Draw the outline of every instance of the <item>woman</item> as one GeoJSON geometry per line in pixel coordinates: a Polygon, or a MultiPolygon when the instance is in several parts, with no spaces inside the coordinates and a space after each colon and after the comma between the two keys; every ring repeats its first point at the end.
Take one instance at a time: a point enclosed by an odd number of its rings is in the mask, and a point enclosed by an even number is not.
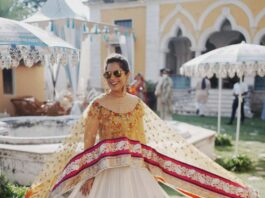
{"type": "MultiPolygon", "coordinates": [[[[102,95],[95,100],[92,105],[87,114],[89,118],[86,123],[86,127],[84,139],[84,145],[86,150],[95,144],[97,133],[99,131],[100,140],[113,139],[115,138],[126,137],[132,140],[139,141],[144,144],[146,143],[143,127],[143,120],[136,118],[142,114],[143,114],[139,98],[126,92],[126,87],[130,75],[127,61],[121,55],[116,55],[107,59],[104,76],[110,89],[108,93],[102,95]],[[114,119],[108,119],[113,115],[114,119]],[[126,122],[120,122],[120,120],[126,120],[126,122]],[[112,124],[113,120],[117,123],[112,124]],[[116,116],[119,119],[115,119],[116,116]]],[[[134,164],[136,165],[114,168],[104,171],[97,176],[89,179],[83,184],[79,191],[77,187],[70,197],[80,197],[90,195],[87,197],[100,197],[104,198],[108,195],[110,197],[127,197],[125,198],[134,197],[165,197],[167,197],[156,181],[142,164],[134,164]],[[91,188],[93,183],[94,183],[92,190],[91,188]],[[143,190],[142,186],[144,186],[144,192],[143,190]]]]}
{"type": "Polygon", "coordinates": [[[26,197],[57,197],[62,195],[70,197],[107,198],[162,198],[167,196],[155,180],[160,181],[185,194],[196,197],[258,197],[254,192],[231,174],[216,164],[179,136],[159,118],[137,97],[126,93],[126,86],[130,74],[127,60],[123,56],[115,54],[107,58],[104,75],[110,89],[108,93],[102,95],[94,100],[86,110],[82,119],[75,125],[71,134],[57,153],[49,160],[40,176],[33,184],[26,197]],[[82,138],[84,142],[84,151],[76,155],[77,149],[82,138]],[[99,135],[99,142],[95,144],[97,135],[99,135]]]}
{"type": "Polygon", "coordinates": [[[142,74],[138,73],[135,77],[134,80],[130,86],[128,92],[132,94],[137,96],[138,97],[143,101],[146,103],[147,103],[146,92],[146,87],[144,77],[143,78],[142,74]]]}

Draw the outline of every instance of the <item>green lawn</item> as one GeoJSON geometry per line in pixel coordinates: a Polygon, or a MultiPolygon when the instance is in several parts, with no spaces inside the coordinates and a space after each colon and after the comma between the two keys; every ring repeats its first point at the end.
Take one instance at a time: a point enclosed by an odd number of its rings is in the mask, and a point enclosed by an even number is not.
{"type": "MultiPolygon", "coordinates": [[[[253,160],[254,166],[254,170],[250,171],[246,173],[236,173],[242,180],[260,192],[260,197],[265,197],[265,143],[265,121],[262,121],[259,117],[255,117],[250,119],[246,119],[245,123],[241,127],[240,133],[239,152],[241,154],[245,154],[253,160]]],[[[206,117],[192,116],[174,115],[174,119],[180,121],[203,127],[209,129],[217,131],[217,117],[206,117]]],[[[226,133],[232,136],[233,140],[235,139],[236,126],[236,122],[234,122],[234,125],[227,125],[228,118],[222,118],[221,133],[226,133]]],[[[226,157],[233,156],[235,148],[233,147],[225,147],[221,148],[217,147],[219,148],[215,148],[216,155],[219,156],[226,157]]]]}
{"type": "MultiPolygon", "coordinates": [[[[265,121],[263,121],[259,118],[256,117],[252,118],[247,118],[240,128],[240,140],[249,141],[257,141],[265,143],[265,121]]],[[[216,131],[217,131],[217,118],[215,117],[210,117],[190,116],[178,115],[174,115],[174,119],[179,121],[188,123],[199,126],[216,131]]],[[[233,125],[229,125],[225,124],[230,120],[227,118],[222,118],[221,121],[221,133],[226,133],[230,135],[234,138],[235,138],[236,128],[236,124],[235,120],[233,125]]]]}

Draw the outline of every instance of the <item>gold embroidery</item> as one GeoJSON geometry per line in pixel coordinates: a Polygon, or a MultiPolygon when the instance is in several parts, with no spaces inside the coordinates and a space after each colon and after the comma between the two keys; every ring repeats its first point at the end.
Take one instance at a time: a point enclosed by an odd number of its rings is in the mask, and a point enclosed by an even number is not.
{"type": "Polygon", "coordinates": [[[102,106],[96,101],[94,101],[88,113],[88,116],[95,117],[99,118],[99,132],[100,140],[110,139],[122,137],[126,137],[130,139],[140,141],[140,142],[145,144],[146,143],[146,139],[144,133],[143,118],[144,112],[143,107],[139,101],[136,106],[131,112],[125,113],[117,113],[110,110],[102,106]]]}

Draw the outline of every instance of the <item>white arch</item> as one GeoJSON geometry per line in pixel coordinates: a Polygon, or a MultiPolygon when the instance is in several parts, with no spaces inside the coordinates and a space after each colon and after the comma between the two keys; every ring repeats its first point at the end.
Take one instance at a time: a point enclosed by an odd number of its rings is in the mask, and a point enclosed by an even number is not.
{"type": "Polygon", "coordinates": [[[260,44],[261,39],[265,34],[265,28],[256,33],[255,38],[254,36],[253,43],[256,44],[260,44]]]}
{"type": "Polygon", "coordinates": [[[250,35],[247,30],[240,26],[238,26],[234,18],[231,14],[229,8],[224,8],[222,13],[217,19],[214,25],[214,26],[211,27],[205,30],[201,35],[199,39],[198,45],[198,49],[199,47],[200,51],[204,51],[206,42],[210,35],[215,32],[220,30],[221,26],[225,19],[229,20],[229,21],[231,24],[233,30],[238,31],[243,34],[243,35],[245,38],[247,43],[251,43],[251,39],[250,35]]]}
{"type": "Polygon", "coordinates": [[[183,24],[178,18],[175,23],[171,29],[160,41],[160,56],[159,61],[160,65],[164,65],[165,61],[165,52],[169,51],[168,50],[168,44],[171,38],[176,36],[176,31],[178,28],[181,29],[182,33],[182,35],[185,35],[191,42],[191,51],[195,51],[196,47],[196,41],[193,35],[189,32],[183,24]]]}
{"type": "Polygon", "coordinates": [[[170,39],[171,38],[176,36],[176,31],[178,28],[181,29],[183,35],[188,38],[191,42],[191,50],[195,50],[196,45],[196,41],[194,37],[191,33],[191,32],[187,30],[185,26],[181,21],[182,20],[177,19],[174,25],[168,33],[164,35],[164,36],[161,40],[160,44],[160,48],[162,51],[166,51],[168,47],[168,43],[170,39]]]}
{"type": "Polygon", "coordinates": [[[202,26],[205,21],[205,20],[210,13],[215,9],[223,5],[228,4],[232,4],[240,8],[244,11],[248,18],[250,26],[254,24],[254,19],[253,15],[251,11],[246,4],[242,3],[242,1],[236,0],[230,1],[232,0],[221,0],[223,1],[218,1],[209,6],[203,13],[199,19],[198,24],[198,29],[201,30],[202,26]]]}
{"type": "Polygon", "coordinates": [[[160,28],[160,32],[164,32],[162,31],[166,28],[165,27],[172,18],[175,17],[175,16],[178,12],[184,15],[191,23],[195,31],[196,29],[197,31],[197,23],[191,14],[180,5],[177,5],[174,11],[169,14],[162,23],[160,28]]]}
{"type": "Polygon", "coordinates": [[[256,17],[254,23],[254,27],[257,27],[258,25],[258,24],[265,15],[265,7],[263,10],[259,12],[259,13],[256,17]]]}

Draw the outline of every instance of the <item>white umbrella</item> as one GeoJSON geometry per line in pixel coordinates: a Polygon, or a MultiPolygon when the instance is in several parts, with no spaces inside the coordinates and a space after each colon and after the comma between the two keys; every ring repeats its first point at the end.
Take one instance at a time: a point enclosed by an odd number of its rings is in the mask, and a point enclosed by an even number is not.
{"type": "MultiPolygon", "coordinates": [[[[57,67],[54,71],[58,72],[59,71],[58,67],[61,65],[66,65],[69,61],[76,63],[76,57],[78,57],[78,50],[63,40],[51,33],[43,30],[39,28],[25,23],[3,18],[0,18],[0,68],[14,68],[19,66],[21,60],[25,61],[24,62],[25,66],[30,67],[37,63],[41,60],[48,68],[57,67]]],[[[53,81],[57,75],[52,73],[53,81]]],[[[53,82],[54,85],[57,82],[53,82]]]]}
{"type": "Polygon", "coordinates": [[[0,17],[0,45],[18,45],[41,47],[52,47],[67,48],[72,50],[76,50],[73,46],[58,37],[51,33],[43,30],[37,27],[30,25],[26,23],[0,17]]]}
{"type": "MultiPolygon", "coordinates": [[[[213,50],[207,53],[197,57],[189,61],[183,65],[180,69],[181,74],[188,76],[197,76],[202,77],[206,76],[211,77],[215,74],[219,79],[219,90],[218,113],[218,133],[220,132],[221,114],[221,89],[222,79],[228,76],[233,77],[236,73],[240,80],[240,85],[242,82],[242,77],[245,76],[256,76],[254,75],[265,76],[265,47],[260,45],[250,44],[243,42],[241,44],[237,44],[224,47],[213,50]]],[[[239,97],[238,112],[237,120],[236,139],[236,155],[238,151],[238,144],[240,129],[240,125],[241,107],[242,97],[240,93],[239,97]]]]}

